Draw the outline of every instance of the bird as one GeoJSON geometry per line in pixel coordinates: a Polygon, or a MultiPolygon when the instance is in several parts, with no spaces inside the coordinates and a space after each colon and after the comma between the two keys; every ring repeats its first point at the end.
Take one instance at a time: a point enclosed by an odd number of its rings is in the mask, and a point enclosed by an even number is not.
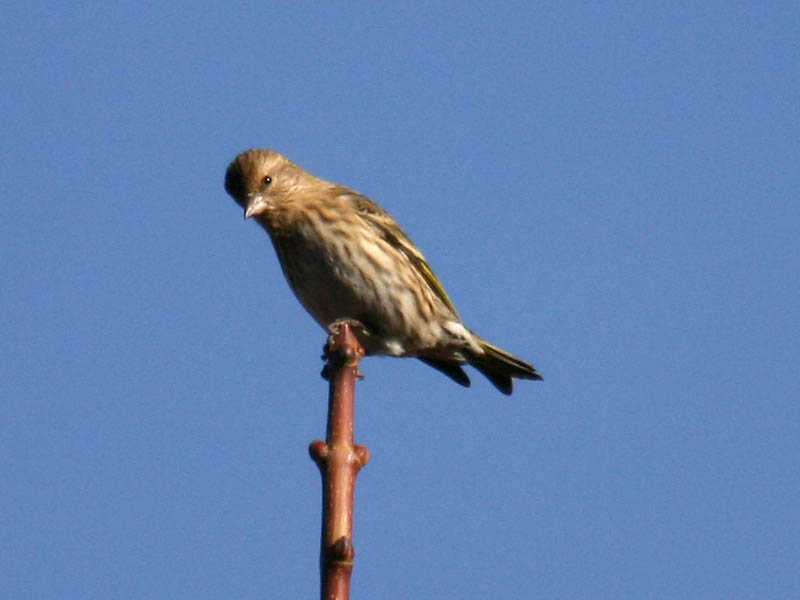
{"type": "Polygon", "coordinates": [[[303,307],[325,329],[339,320],[348,319],[359,322],[355,335],[366,354],[416,358],[443,373],[462,386],[468,387],[472,384],[463,366],[469,364],[483,374],[502,394],[511,395],[513,388],[512,379],[542,380],[541,374],[533,366],[483,339],[464,325],[453,303],[421,252],[389,213],[365,196],[348,187],[314,176],[278,152],[255,148],[240,153],[226,169],[224,185],[226,191],[244,211],[245,219],[253,218],[265,229],[274,247],[286,280],[303,307]]]}

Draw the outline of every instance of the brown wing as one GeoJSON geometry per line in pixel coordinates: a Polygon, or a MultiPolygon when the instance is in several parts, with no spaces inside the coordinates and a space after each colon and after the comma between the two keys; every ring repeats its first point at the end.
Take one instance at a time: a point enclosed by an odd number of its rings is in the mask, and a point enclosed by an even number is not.
{"type": "Polygon", "coordinates": [[[343,189],[343,193],[356,209],[365,222],[376,229],[388,243],[400,251],[420,274],[433,292],[451,311],[458,318],[458,314],[455,307],[440,282],[427,263],[424,257],[392,217],[382,208],[367,198],[348,189],[343,189]]]}

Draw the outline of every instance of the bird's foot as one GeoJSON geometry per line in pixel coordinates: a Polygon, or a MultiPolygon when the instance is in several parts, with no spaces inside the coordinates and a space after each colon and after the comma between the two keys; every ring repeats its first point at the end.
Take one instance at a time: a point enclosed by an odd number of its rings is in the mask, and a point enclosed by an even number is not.
{"type": "Polygon", "coordinates": [[[360,358],[364,356],[364,351],[357,338],[355,333],[364,329],[363,325],[358,321],[353,319],[341,319],[331,323],[328,327],[329,336],[323,350],[322,359],[328,363],[322,369],[321,376],[328,381],[330,377],[330,366],[332,362],[338,365],[356,366],[356,377],[363,379],[363,374],[357,368],[360,358]]]}

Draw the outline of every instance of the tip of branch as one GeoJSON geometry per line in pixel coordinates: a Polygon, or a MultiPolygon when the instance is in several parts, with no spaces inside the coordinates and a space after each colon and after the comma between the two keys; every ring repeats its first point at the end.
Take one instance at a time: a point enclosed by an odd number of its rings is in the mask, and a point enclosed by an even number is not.
{"type": "MultiPolygon", "coordinates": [[[[356,366],[365,353],[354,332],[358,329],[363,329],[363,325],[357,321],[350,319],[344,319],[333,322],[329,325],[328,330],[330,334],[324,349],[325,357],[328,363],[344,364],[351,367],[356,366]]],[[[323,368],[323,377],[325,377],[325,371],[323,368]]]]}

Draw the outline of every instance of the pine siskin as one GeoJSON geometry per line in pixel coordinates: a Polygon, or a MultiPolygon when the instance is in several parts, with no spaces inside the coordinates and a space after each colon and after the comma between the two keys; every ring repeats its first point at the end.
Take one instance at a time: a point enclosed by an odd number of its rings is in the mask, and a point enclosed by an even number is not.
{"type": "Polygon", "coordinates": [[[324,327],[342,318],[355,319],[364,326],[355,334],[367,354],[416,357],[467,387],[471,381],[460,366],[469,363],[479,370],[504,394],[512,393],[512,378],[542,379],[532,366],[482,339],[463,325],[454,306],[422,254],[388,213],[367,198],[349,188],[315,177],[280,154],[266,149],[251,149],[237,156],[227,169],[224,189],[245,209],[245,218],[255,217],[271,238],[285,276],[295,294],[307,311],[324,327]]]}

